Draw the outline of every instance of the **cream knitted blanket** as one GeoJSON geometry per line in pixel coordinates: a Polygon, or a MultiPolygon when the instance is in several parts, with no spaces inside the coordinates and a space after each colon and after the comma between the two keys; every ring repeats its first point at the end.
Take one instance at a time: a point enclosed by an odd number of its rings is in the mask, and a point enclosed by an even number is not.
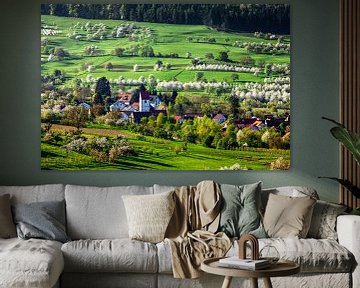
{"type": "Polygon", "coordinates": [[[222,232],[216,233],[219,223],[221,204],[221,190],[219,185],[212,181],[202,181],[196,187],[186,186],[178,187],[175,191],[175,211],[166,231],[165,236],[170,245],[172,253],[172,262],[173,274],[175,278],[196,278],[201,276],[202,272],[200,269],[201,262],[206,259],[214,257],[220,257],[224,256],[231,246],[231,240],[222,232]]]}

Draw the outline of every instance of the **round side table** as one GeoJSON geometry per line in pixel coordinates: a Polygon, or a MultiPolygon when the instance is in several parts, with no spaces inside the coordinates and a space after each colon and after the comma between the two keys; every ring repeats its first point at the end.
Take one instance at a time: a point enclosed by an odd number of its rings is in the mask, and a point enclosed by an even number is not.
{"type": "Polygon", "coordinates": [[[299,273],[300,271],[300,266],[294,262],[286,260],[280,260],[275,264],[268,268],[259,270],[249,270],[233,268],[224,267],[220,266],[218,260],[222,258],[212,258],[203,261],[201,265],[201,270],[208,273],[212,274],[221,275],[225,277],[222,288],[229,288],[233,277],[250,278],[252,279],[253,287],[258,288],[258,278],[263,278],[264,282],[266,288],[272,288],[270,277],[274,277],[287,276],[299,273]]]}

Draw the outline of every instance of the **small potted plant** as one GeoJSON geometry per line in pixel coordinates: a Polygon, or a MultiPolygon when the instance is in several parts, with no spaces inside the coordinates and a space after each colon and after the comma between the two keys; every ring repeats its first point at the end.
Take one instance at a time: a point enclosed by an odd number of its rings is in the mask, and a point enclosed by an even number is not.
{"type": "MultiPolygon", "coordinates": [[[[331,119],[325,117],[321,117],[324,119],[336,124],[336,126],[330,129],[331,134],[339,141],[350,151],[356,161],[359,166],[360,164],[360,136],[354,132],[349,130],[342,124],[331,119]]],[[[353,194],[356,198],[360,198],[360,188],[353,184],[350,180],[346,179],[342,179],[334,177],[319,177],[322,178],[327,178],[338,182],[353,194]]],[[[358,207],[353,209],[352,214],[360,215],[360,207],[358,207]]]]}

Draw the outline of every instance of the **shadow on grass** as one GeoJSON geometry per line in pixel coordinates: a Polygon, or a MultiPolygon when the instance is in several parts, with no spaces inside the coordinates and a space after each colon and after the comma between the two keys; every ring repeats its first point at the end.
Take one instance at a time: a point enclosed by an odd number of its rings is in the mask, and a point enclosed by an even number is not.
{"type": "Polygon", "coordinates": [[[57,157],[66,158],[66,156],[58,154],[58,153],[51,152],[42,150],[41,152],[41,156],[42,158],[57,157]]]}

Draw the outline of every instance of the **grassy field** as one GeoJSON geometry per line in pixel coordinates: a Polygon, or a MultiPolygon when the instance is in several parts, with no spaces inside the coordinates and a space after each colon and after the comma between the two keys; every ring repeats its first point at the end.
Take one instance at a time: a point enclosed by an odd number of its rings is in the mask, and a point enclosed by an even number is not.
{"type": "MultiPolygon", "coordinates": [[[[41,146],[41,167],[45,170],[134,170],[218,170],[222,167],[236,164],[240,164],[242,169],[262,170],[269,169],[270,163],[281,157],[290,161],[290,151],[286,150],[253,149],[235,150],[220,150],[211,148],[207,148],[196,144],[188,144],[186,151],[179,151],[184,143],[180,142],[141,136],[126,131],[107,129],[88,128],[83,131],[87,137],[95,136],[106,136],[125,135],[138,154],[137,156],[125,157],[115,163],[95,161],[91,156],[86,155],[67,150],[59,146],[42,143],[41,146]]],[[[66,130],[66,126],[56,126],[54,130],[66,130]]]]}
{"type": "MultiPolygon", "coordinates": [[[[152,36],[150,43],[156,56],[159,52],[164,55],[177,52],[180,58],[171,58],[128,56],[118,57],[112,55],[114,48],[126,48],[139,42],[130,41],[126,38],[114,38],[102,40],[77,40],[67,37],[69,30],[74,24],[85,25],[89,20],[85,19],[48,16],[42,15],[42,24],[61,32],[56,35],[48,37],[50,46],[62,47],[70,53],[70,57],[61,61],[48,62],[42,61],[42,75],[51,74],[56,68],[64,71],[69,79],[76,77],[84,79],[89,75],[96,77],[104,76],[111,79],[117,79],[120,75],[126,78],[137,79],[141,76],[152,74],[162,80],[171,81],[175,75],[180,73],[176,80],[185,82],[194,80],[195,71],[188,71],[180,72],[192,62],[187,57],[187,53],[191,52],[191,58],[204,58],[206,53],[212,53],[216,58],[221,51],[227,51],[230,59],[229,65],[240,65],[239,61],[242,56],[251,56],[256,62],[263,61],[267,63],[290,63],[290,55],[277,55],[249,53],[245,49],[232,46],[235,41],[246,42],[255,42],[276,43],[276,40],[270,40],[260,39],[248,34],[229,33],[214,31],[205,26],[193,25],[162,24],[141,22],[134,22],[135,26],[151,28],[152,36]],[[153,67],[158,59],[165,63],[170,63],[173,67],[168,71],[154,71],[153,67]],[[97,46],[99,53],[92,56],[85,55],[84,50],[91,45],[97,46]],[[89,73],[80,69],[82,64],[90,64],[96,67],[94,72],[89,73]],[[110,62],[116,67],[113,71],[107,71],[103,65],[110,62]],[[216,38],[216,43],[210,44],[203,39],[216,38]],[[140,65],[140,71],[134,72],[132,68],[134,64],[140,65]],[[189,35],[194,38],[191,43],[188,39],[189,35]]],[[[205,77],[209,80],[232,82],[230,75],[234,72],[216,72],[205,71],[205,77]]],[[[91,25],[102,23],[110,30],[127,21],[116,20],[91,20],[91,25]]],[[[240,80],[257,82],[262,81],[263,77],[259,77],[246,73],[239,73],[240,80]]],[[[48,55],[42,54],[43,59],[47,59],[48,55]]]]}

